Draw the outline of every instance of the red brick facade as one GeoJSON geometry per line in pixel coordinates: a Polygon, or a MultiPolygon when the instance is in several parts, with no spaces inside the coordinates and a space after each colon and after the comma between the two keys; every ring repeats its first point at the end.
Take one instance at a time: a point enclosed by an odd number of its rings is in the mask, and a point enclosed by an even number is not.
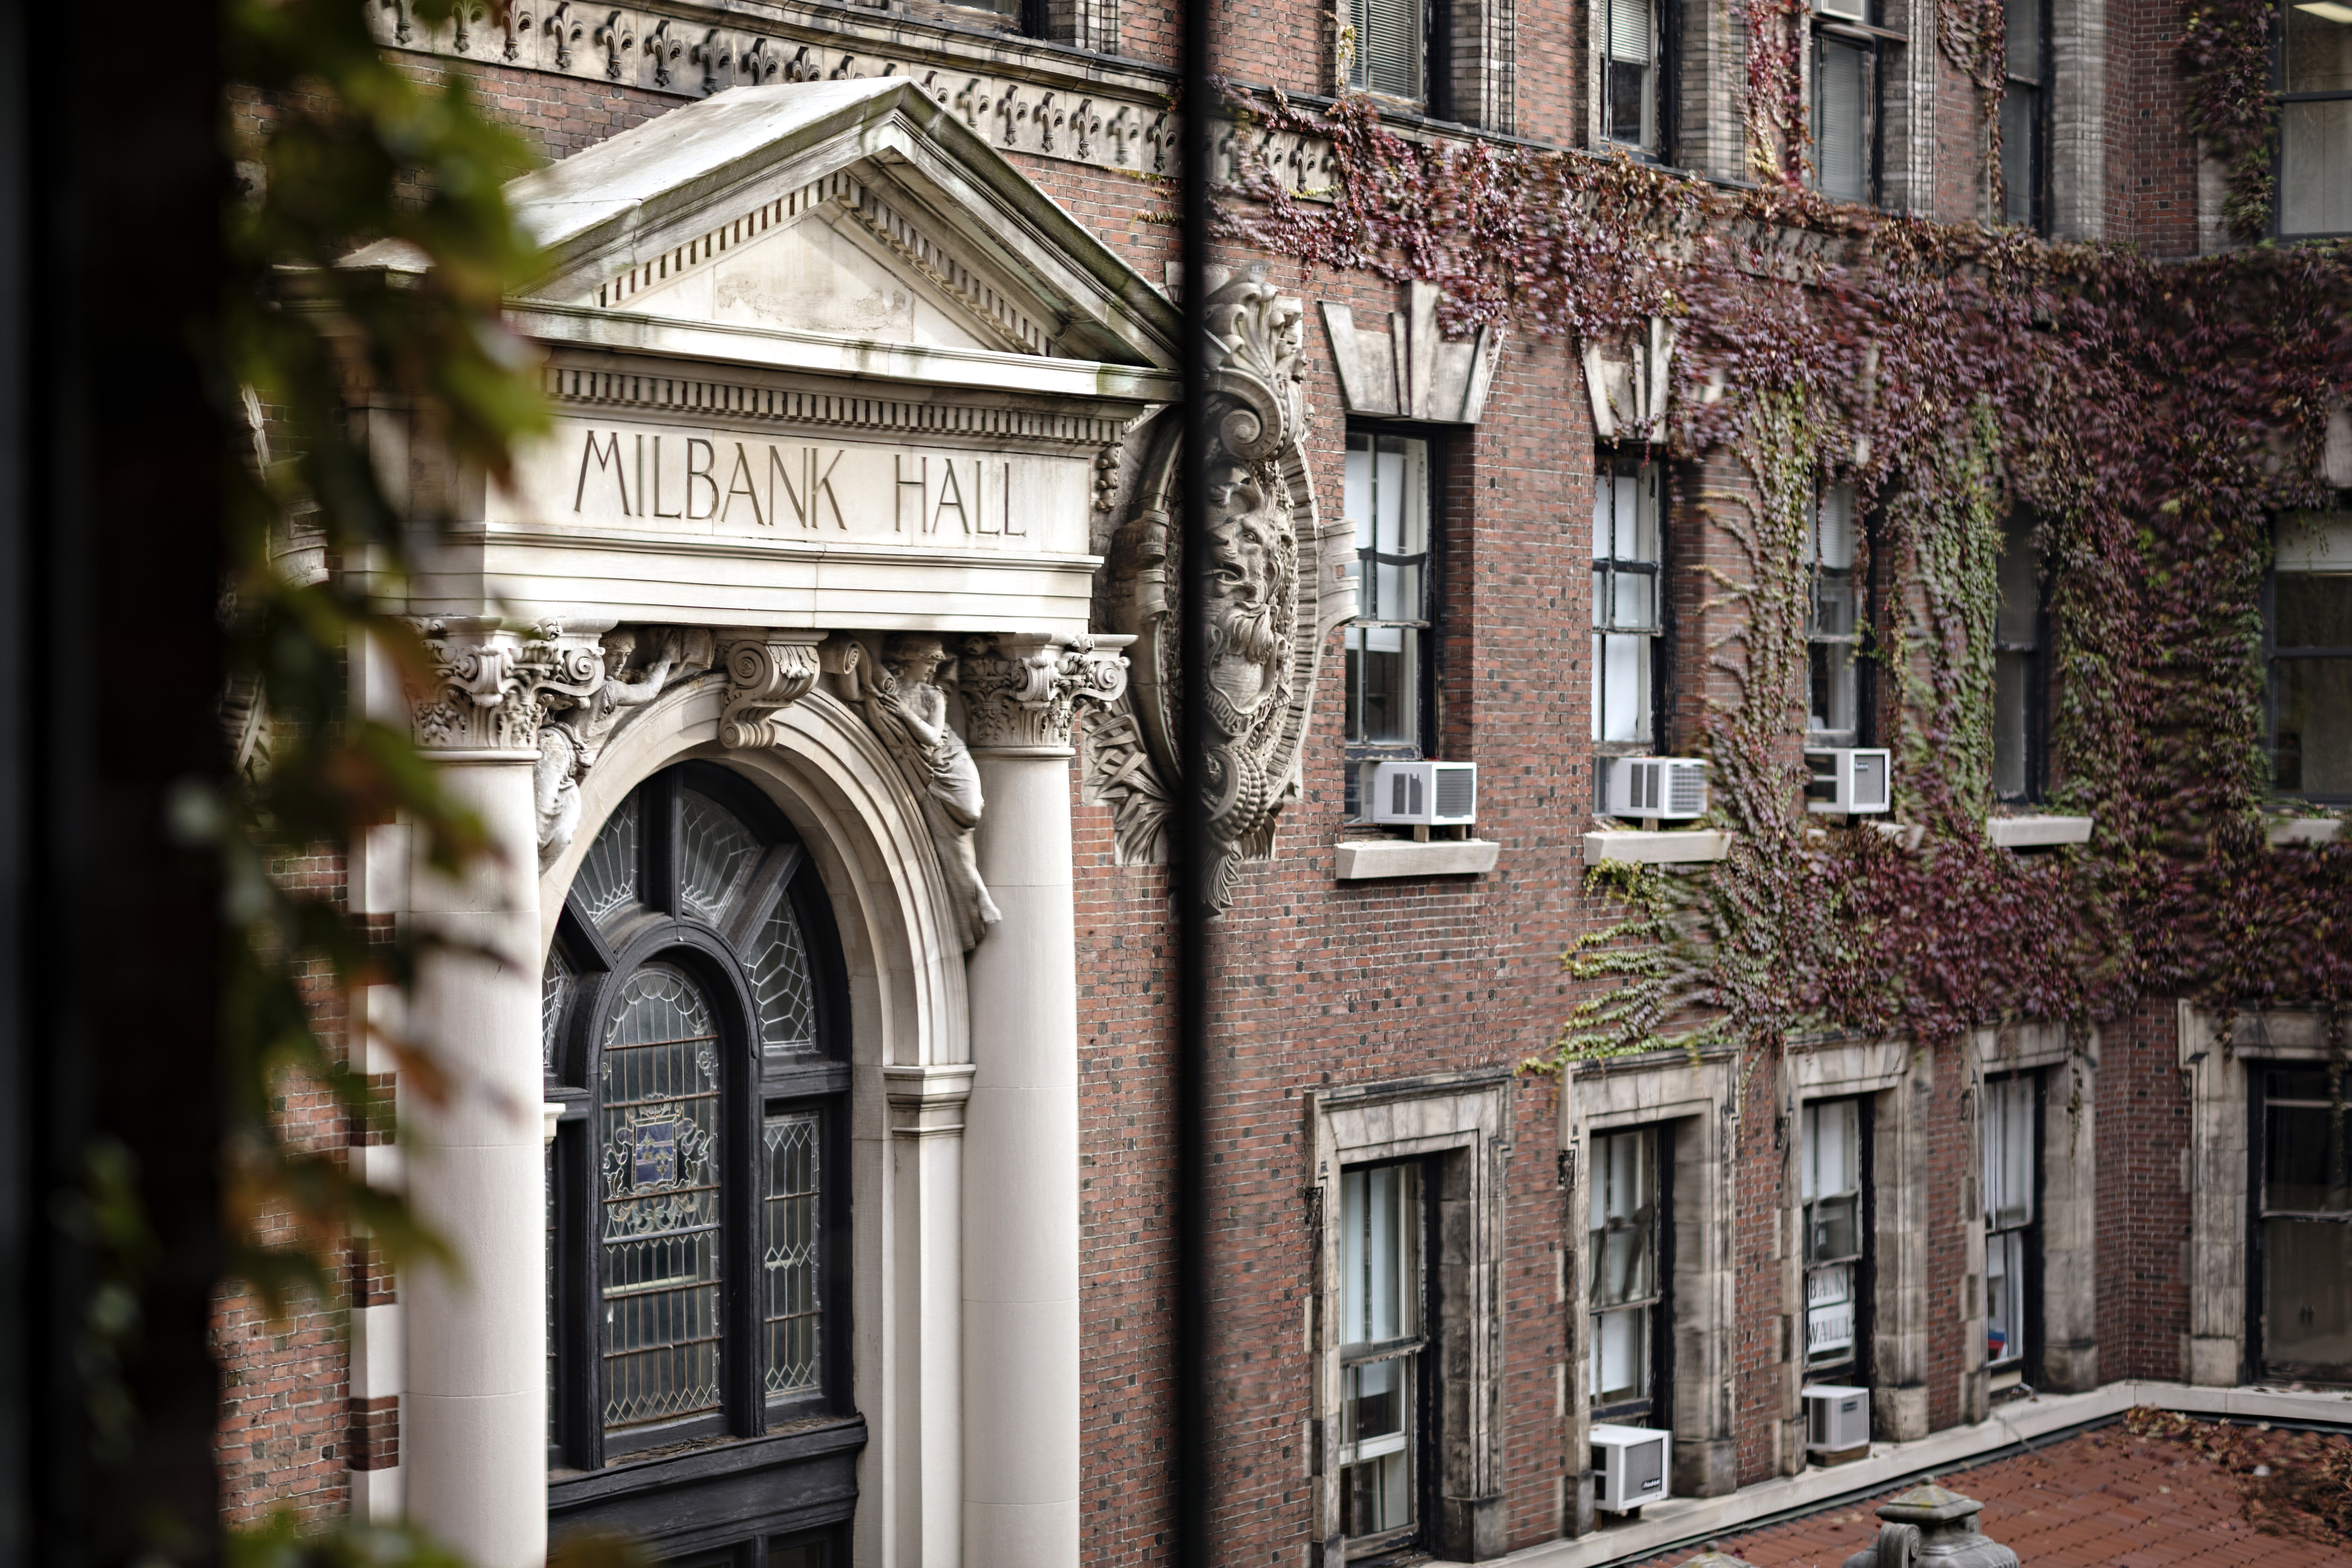
{"type": "MultiPolygon", "coordinates": [[[[1501,845],[1498,868],[1486,876],[1339,883],[1333,868],[1342,825],[1341,659],[1327,647],[1300,797],[1284,812],[1276,859],[1250,867],[1219,925],[1210,1117],[1219,1562],[1297,1564],[1310,1536],[1308,1312],[1317,1282],[1304,1093],[1321,1086],[1518,1063],[1544,1049],[1580,995],[1560,975],[1559,954],[1609,913],[1581,890],[1593,785],[1588,721],[1592,424],[1575,353],[1523,335],[1507,338],[1481,423],[1442,436],[1436,725],[1442,755],[1480,764],[1478,834],[1501,845]]],[[[1116,862],[1109,814],[1074,783],[1081,1057],[1084,1552],[1091,1568],[1157,1563],[1165,1556],[1170,1289],[1169,931],[1164,872],[1116,862]]],[[[2168,1002],[2154,1002],[2105,1031],[2097,1085],[2098,1321],[2103,1377],[2179,1378],[2186,1331],[2184,1148],[2189,1117],[2168,1002]]],[[[230,1388],[220,1444],[232,1519],[251,1520],[279,1505],[317,1519],[348,1506],[350,1474],[398,1462],[398,1400],[352,1398],[333,1308],[390,1302],[394,1286],[369,1247],[354,1246],[343,1298],[267,1325],[250,1301],[223,1302],[219,1342],[230,1388]]],[[[1555,1081],[1532,1075],[1517,1080],[1500,1279],[1502,1477],[1509,1547],[1550,1540],[1572,1523],[1579,1457],[1565,1452],[1565,1364],[1585,1283],[1568,1270],[1584,1223],[1561,1191],[1555,1081]]],[[[1742,1483],[1780,1473],[1783,1382],[1801,1322],[1783,1310],[1790,1126],[1762,1068],[1746,1084],[1732,1159],[1734,1438],[1742,1483]]],[[[2194,152],[2179,124],[2178,6],[2111,6],[2104,204],[2109,238],[2177,255],[2197,247],[2194,152]]],[[[1971,1288],[1963,1208],[1975,1189],[1967,1072],[1955,1049],[1935,1061],[1927,1154],[1928,1412],[1937,1428],[1960,1420],[1961,1324],[1971,1288]]],[[[1672,476],[1668,590],[1678,626],[1661,749],[1692,738],[1704,705],[1733,695],[1706,653],[1723,623],[1700,563],[1733,566],[1706,509],[1738,505],[1747,479],[1721,463],[1672,476]]],[[[495,115],[558,159],[692,100],[584,78],[402,55],[415,75],[460,72],[495,115]]],[[[1570,0],[1526,0],[1517,16],[1517,133],[1571,146],[1585,142],[1585,7],[1570,0]]],[[[1175,255],[1160,186],[1098,169],[1017,152],[1013,162],[1150,279],[1175,255]]],[[[1223,10],[1223,70],[1302,94],[1328,91],[1334,44],[1328,10],[1297,1],[1223,10]]],[[[1986,193],[1976,91],[1938,56],[1935,162],[1938,216],[1974,217],[1986,193]]],[[[1307,314],[1315,489],[1326,516],[1341,506],[1345,418],[1322,315],[1307,314]]],[[[1397,289],[1368,275],[1311,277],[1276,262],[1267,276],[1309,300],[1352,303],[1360,317],[1397,309],[1397,289]]],[[[1163,66],[1174,48],[1175,9],[1129,5],[1119,17],[1125,54],[1163,66]]],[[[308,1136],[342,1136],[320,1098],[289,1094],[280,1111],[308,1136]]],[[[341,868],[324,861],[297,874],[335,879],[341,868]]]]}

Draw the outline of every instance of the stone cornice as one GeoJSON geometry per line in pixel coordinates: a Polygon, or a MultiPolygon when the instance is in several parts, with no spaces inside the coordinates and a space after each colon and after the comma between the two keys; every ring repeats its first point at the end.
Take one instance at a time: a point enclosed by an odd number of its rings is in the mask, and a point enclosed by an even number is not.
{"type": "MultiPolygon", "coordinates": [[[[473,5],[437,26],[418,21],[404,0],[367,7],[375,36],[385,47],[416,53],[533,70],[693,100],[733,86],[897,76],[912,79],[999,149],[1147,176],[1169,174],[1177,153],[1169,100],[1176,79],[1169,70],[986,27],[910,15],[825,4],[771,5],[741,0],[657,5],[587,5],[566,0],[518,0],[504,25],[494,25],[473,5]]],[[[1294,188],[1326,185],[1331,172],[1328,143],[1260,131],[1252,155],[1270,158],[1294,188]]],[[[1227,156],[1243,152],[1228,134],[1227,156]]]]}

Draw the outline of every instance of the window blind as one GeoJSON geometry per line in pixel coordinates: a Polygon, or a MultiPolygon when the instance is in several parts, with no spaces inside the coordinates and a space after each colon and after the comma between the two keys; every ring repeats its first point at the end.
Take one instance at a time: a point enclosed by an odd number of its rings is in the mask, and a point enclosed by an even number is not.
{"type": "Polygon", "coordinates": [[[1351,0],[1351,16],[1356,37],[1352,78],[1354,85],[1376,92],[1413,100],[1422,98],[1423,12],[1421,0],[1351,0]]]}
{"type": "Polygon", "coordinates": [[[1652,28],[1651,0],[1607,0],[1608,52],[1612,59],[1639,65],[1648,65],[1652,58],[1652,28]]]}
{"type": "Polygon", "coordinates": [[[1865,112],[1868,56],[1866,49],[1837,39],[1818,39],[1815,89],[1815,132],[1818,187],[1834,199],[1861,202],[1870,199],[1865,112]]]}

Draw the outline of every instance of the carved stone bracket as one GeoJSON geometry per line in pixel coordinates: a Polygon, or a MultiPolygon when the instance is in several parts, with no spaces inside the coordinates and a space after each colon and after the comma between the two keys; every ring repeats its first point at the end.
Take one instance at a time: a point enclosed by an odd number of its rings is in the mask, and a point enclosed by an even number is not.
{"type": "Polygon", "coordinates": [[[1076,709],[1081,701],[1108,706],[1126,692],[1129,669],[1122,651],[1136,639],[1129,635],[1086,637],[1066,640],[1030,635],[967,637],[958,681],[966,704],[969,743],[978,751],[1067,752],[1071,748],[1076,709]]]}
{"type": "Polygon", "coordinates": [[[730,750],[755,749],[780,744],[782,738],[772,716],[813,689],[820,673],[818,647],[825,638],[824,631],[771,630],[756,637],[727,642],[722,652],[730,687],[720,723],[720,743],[730,750]]]}
{"type": "Polygon", "coordinates": [[[1342,395],[1351,415],[1406,418],[1426,423],[1475,425],[1481,418],[1501,349],[1502,334],[1496,328],[1481,326],[1471,338],[1448,342],[1438,329],[1437,308],[1442,291],[1433,285],[1417,281],[1407,286],[1408,310],[1369,325],[1358,323],[1349,306],[1327,300],[1322,306],[1342,395]]]}
{"type": "Polygon", "coordinates": [[[1209,302],[1213,449],[1195,476],[1181,476],[1181,419],[1158,419],[1129,513],[1110,551],[1106,610],[1113,626],[1134,637],[1134,689],[1090,738],[1087,780],[1094,795],[1113,806],[1117,850],[1129,863],[1160,858],[1178,769],[1181,546],[1173,521],[1181,482],[1202,482],[1208,499],[1211,601],[1207,605],[1211,747],[1198,764],[1211,815],[1212,858],[1200,885],[1212,910],[1222,910],[1234,895],[1241,861],[1270,858],[1279,808],[1294,795],[1324,647],[1331,631],[1355,612],[1355,584],[1334,569],[1352,553],[1346,520],[1319,521],[1303,443],[1308,419],[1302,387],[1304,306],[1255,275],[1214,280],[1209,302]]]}
{"type": "Polygon", "coordinates": [[[604,671],[597,638],[566,634],[558,623],[545,623],[526,632],[485,618],[425,621],[420,627],[434,672],[429,686],[411,692],[413,731],[416,744],[428,752],[509,752],[520,759],[536,754],[550,700],[584,696],[602,681],[604,671]]]}
{"type": "Polygon", "coordinates": [[[1581,348],[1586,384],[1597,437],[1605,440],[1649,439],[1661,436],[1667,411],[1673,355],[1679,329],[1675,322],[1652,316],[1642,339],[1616,344],[1587,340],[1581,348]]]}

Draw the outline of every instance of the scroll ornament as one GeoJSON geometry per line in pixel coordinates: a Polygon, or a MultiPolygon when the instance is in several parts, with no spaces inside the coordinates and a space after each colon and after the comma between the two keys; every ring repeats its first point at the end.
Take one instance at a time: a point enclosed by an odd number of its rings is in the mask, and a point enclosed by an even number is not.
{"type": "Polygon", "coordinates": [[[1129,671],[1121,651],[1135,639],[1121,634],[1059,640],[1040,636],[968,637],[960,664],[960,686],[966,701],[971,743],[984,750],[1067,752],[1072,743],[1076,710],[1081,701],[1108,706],[1126,693],[1129,671]]]}
{"type": "MultiPolygon", "coordinates": [[[[1244,860],[1270,858],[1280,805],[1294,795],[1324,645],[1330,631],[1355,612],[1354,584],[1334,569],[1349,552],[1344,519],[1326,531],[1319,521],[1305,453],[1303,306],[1253,273],[1225,280],[1209,297],[1210,446],[1200,477],[1207,490],[1211,588],[1207,614],[1211,746],[1199,763],[1210,814],[1211,855],[1199,887],[1215,912],[1232,902],[1244,860]]],[[[1134,504],[1112,547],[1107,610],[1115,628],[1134,637],[1132,691],[1091,740],[1087,778],[1095,796],[1112,805],[1117,847],[1124,862],[1150,861],[1164,855],[1178,770],[1181,557],[1174,520],[1182,477],[1181,420],[1162,416],[1139,472],[1134,504]]]]}

